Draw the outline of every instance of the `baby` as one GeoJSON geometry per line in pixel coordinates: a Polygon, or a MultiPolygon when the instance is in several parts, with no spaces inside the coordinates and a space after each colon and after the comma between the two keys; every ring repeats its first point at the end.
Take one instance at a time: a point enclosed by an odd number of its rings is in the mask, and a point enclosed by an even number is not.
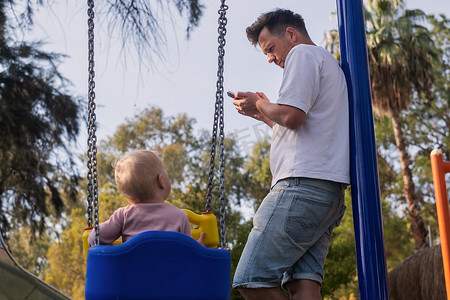
{"type": "MultiPolygon", "coordinates": [[[[187,214],[180,209],[164,202],[168,197],[171,191],[171,183],[160,159],[151,151],[142,150],[138,150],[127,154],[117,161],[115,168],[115,180],[118,188],[128,200],[129,204],[128,206],[120,208],[114,212],[108,221],[104,222],[99,225],[99,236],[100,244],[112,244],[115,240],[121,236],[123,242],[140,233],[147,231],[175,231],[191,236],[191,230],[187,214]]],[[[88,243],[93,246],[95,237],[94,230],[89,233],[88,243]]],[[[203,235],[198,241],[202,244],[203,235]]]]}

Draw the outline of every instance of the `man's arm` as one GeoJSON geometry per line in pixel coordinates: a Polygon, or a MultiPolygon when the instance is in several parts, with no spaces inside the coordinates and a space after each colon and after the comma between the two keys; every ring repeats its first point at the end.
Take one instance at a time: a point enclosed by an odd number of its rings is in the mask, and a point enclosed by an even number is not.
{"type": "Polygon", "coordinates": [[[296,129],[302,124],[306,117],[306,114],[301,110],[293,106],[271,103],[270,101],[264,93],[240,92],[235,95],[237,96],[233,103],[236,107],[239,113],[256,119],[264,122],[272,128],[274,122],[284,127],[291,129],[296,129]]]}

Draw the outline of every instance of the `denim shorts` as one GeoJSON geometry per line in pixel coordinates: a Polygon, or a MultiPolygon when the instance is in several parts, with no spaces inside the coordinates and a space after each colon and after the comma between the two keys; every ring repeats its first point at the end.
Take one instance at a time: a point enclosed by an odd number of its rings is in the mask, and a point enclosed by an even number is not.
{"type": "Polygon", "coordinates": [[[323,266],[327,255],[333,229],[339,225],[345,211],[345,189],[347,185],[330,181],[299,177],[280,180],[275,184],[258,209],[253,220],[253,226],[237,267],[234,278],[233,287],[256,288],[266,288],[277,287],[280,282],[284,284],[291,280],[300,279],[306,279],[315,281],[321,284],[324,276],[323,266]]]}

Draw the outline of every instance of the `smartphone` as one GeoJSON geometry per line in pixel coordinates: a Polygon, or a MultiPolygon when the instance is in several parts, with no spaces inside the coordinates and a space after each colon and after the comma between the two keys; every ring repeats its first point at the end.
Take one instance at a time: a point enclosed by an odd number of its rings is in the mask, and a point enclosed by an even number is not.
{"type": "Polygon", "coordinates": [[[232,98],[234,99],[235,97],[235,93],[231,91],[227,91],[227,95],[232,98]]]}

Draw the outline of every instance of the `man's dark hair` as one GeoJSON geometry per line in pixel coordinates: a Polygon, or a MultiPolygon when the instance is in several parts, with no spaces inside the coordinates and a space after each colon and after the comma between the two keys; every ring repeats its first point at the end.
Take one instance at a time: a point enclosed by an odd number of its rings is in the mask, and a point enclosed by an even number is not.
{"type": "Polygon", "coordinates": [[[250,26],[246,28],[247,37],[251,44],[256,46],[258,43],[258,39],[261,31],[265,26],[270,33],[275,35],[283,33],[286,27],[290,26],[297,30],[303,34],[308,35],[305,25],[304,20],[301,15],[291,12],[293,11],[282,9],[277,9],[274,11],[263,14],[250,26]]]}

